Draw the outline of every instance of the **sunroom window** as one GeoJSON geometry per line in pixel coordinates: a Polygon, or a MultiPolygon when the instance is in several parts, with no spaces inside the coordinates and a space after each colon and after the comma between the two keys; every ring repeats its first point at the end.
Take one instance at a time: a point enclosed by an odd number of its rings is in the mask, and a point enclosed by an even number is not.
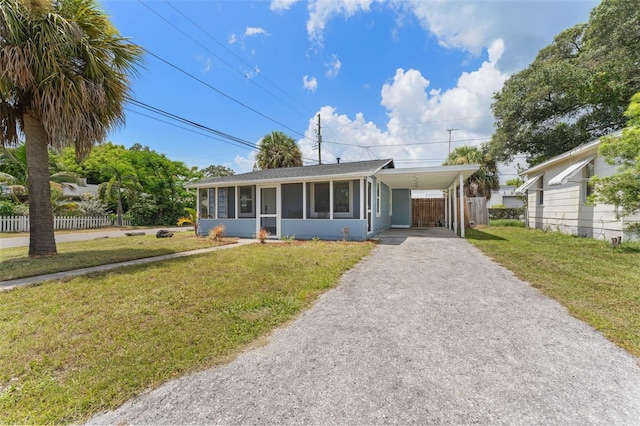
{"type": "Polygon", "coordinates": [[[238,188],[239,217],[255,217],[255,186],[243,186],[238,188]]]}

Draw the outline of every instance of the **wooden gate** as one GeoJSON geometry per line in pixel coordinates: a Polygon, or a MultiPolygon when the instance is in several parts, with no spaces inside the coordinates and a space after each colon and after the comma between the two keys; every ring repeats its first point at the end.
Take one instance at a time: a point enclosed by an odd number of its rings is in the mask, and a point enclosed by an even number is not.
{"type": "Polygon", "coordinates": [[[486,197],[473,197],[465,199],[467,208],[465,211],[465,213],[469,219],[464,221],[468,224],[469,221],[473,222],[474,226],[479,225],[489,225],[488,216],[488,210],[486,204],[486,197]]]}
{"type": "Polygon", "coordinates": [[[418,199],[412,199],[412,227],[431,227],[444,226],[445,220],[445,198],[420,198],[418,199]]]}

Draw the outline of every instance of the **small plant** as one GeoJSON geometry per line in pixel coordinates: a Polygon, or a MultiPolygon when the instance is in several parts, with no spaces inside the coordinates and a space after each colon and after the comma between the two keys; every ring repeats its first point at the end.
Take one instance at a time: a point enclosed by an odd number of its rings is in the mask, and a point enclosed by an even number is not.
{"type": "Polygon", "coordinates": [[[270,234],[266,229],[262,228],[260,228],[257,235],[257,239],[263,244],[265,243],[270,234]]]}
{"type": "Polygon", "coordinates": [[[198,221],[196,209],[191,208],[187,207],[184,211],[188,214],[187,215],[178,219],[177,224],[179,226],[181,226],[185,224],[190,224],[194,225],[194,229],[196,236],[198,232],[198,221]]]}
{"type": "Polygon", "coordinates": [[[224,235],[225,230],[225,226],[223,224],[219,224],[210,230],[209,235],[210,238],[215,241],[219,241],[224,235]]]}
{"type": "Polygon", "coordinates": [[[288,242],[292,242],[295,241],[295,235],[287,235],[282,237],[282,241],[288,242]]]}
{"type": "Polygon", "coordinates": [[[315,236],[313,237],[312,237],[311,241],[314,242],[316,242],[321,241],[319,237],[315,236]]]}

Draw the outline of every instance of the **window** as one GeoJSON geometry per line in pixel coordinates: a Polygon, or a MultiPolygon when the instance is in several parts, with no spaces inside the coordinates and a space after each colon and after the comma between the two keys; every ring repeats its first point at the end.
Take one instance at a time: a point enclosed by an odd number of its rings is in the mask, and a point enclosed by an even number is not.
{"type": "Polygon", "coordinates": [[[591,178],[595,175],[595,165],[593,160],[587,164],[583,170],[584,181],[583,185],[584,187],[583,191],[584,197],[583,202],[587,202],[588,198],[594,191],[593,185],[589,182],[591,178]]]}
{"type": "Polygon", "coordinates": [[[208,190],[206,189],[199,189],[199,199],[200,203],[199,210],[199,217],[204,218],[205,218],[209,217],[208,202],[208,190]]]}
{"type": "Polygon", "coordinates": [[[543,178],[542,180],[542,178],[537,181],[537,204],[539,205],[543,205],[544,201],[543,178]]]}
{"type": "Polygon", "coordinates": [[[333,184],[333,207],[334,217],[351,217],[353,209],[353,199],[352,195],[353,191],[353,181],[335,181],[333,184]]]}
{"type": "Polygon", "coordinates": [[[311,217],[323,217],[328,218],[329,208],[329,182],[324,182],[320,183],[311,183],[311,217]]]}
{"type": "Polygon", "coordinates": [[[210,188],[208,191],[208,198],[209,204],[208,209],[210,219],[211,218],[213,218],[215,213],[215,188],[210,188]]]}
{"type": "Polygon", "coordinates": [[[238,204],[239,217],[255,217],[255,186],[244,186],[238,188],[238,204]]]}
{"type": "Polygon", "coordinates": [[[218,218],[226,218],[228,217],[227,210],[227,188],[219,188],[218,191],[218,218]]]}
{"type": "MultiPolygon", "coordinates": [[[[333,217],[338,217],[347,218],[352,216],[353,208],[353,181],[335,181],[333,184],[333,217]]],[[[330,182],[311,183],[311,217],[317,217],[328,218],[330,210],[330,182]]]]}
{"type": "Polygon", "coordinates": [[[392,216],[393,209],[392,206],[392,193],[393,193],[391,189],[389,189],[389,216],[392,216]]]}
{"type": "Polygon", "coordinates": [[[379,217],[381,213],[381,186],[380,182],[376,182],[376,216],[379,217]]]}

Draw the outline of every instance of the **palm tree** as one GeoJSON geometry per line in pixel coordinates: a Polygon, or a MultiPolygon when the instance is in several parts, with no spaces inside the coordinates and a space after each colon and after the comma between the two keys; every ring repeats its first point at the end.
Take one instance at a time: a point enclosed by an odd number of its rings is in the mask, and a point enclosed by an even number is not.
{"type": "Polygon", "coordinates": [[[465,146],[454,149],[450,154],[448,158],[442,165],[480,164],[480,169],[469,177],[465,183],[465,195],[468,197],[486,197],[488,201],[491,197],[491,191],[499,189],[500,185],[497,164],[495,160],[489,153],[487,144],[479,147],[473,147],[465,146]]]}
{"type": "Polygon", "coordinates": [[[294,139],[282,132],[278,131],[274,131],[266,135],[261,139],[256,159],[259,168],[264,169],[302,166],[302,154],[294,139]]]}
{"type": "Polygon", "coordinates": [[[117,226],[123,226],[123,198],[126,198],[129,206],[134,202],[138,193],[142,191],[138,178],[134,170],[131,166],[124,164],[115,164],[104,168],[103,173],[109,173],[112,175],[111,179],[100,187],[100,192],[104,194],[104,198],[108,200],[116,201],[117,226]]]}
{"type": "Polygon", "coordinates": [[[25,136],[30,204],[30,257],[48,257],[56,254],[49,181],[48,146],[59,149],[68,144],[74,144],[78,160],[88,154],[95,143],[104,141],[108,130],[124,121],[123,104],[128,94],[129,74],[140,61],[142,49],[121,37],[104,12],[99,9],[95,0],[2,0],[0,6],[0,145],[17,145],[20,132],[25,136]]]}

